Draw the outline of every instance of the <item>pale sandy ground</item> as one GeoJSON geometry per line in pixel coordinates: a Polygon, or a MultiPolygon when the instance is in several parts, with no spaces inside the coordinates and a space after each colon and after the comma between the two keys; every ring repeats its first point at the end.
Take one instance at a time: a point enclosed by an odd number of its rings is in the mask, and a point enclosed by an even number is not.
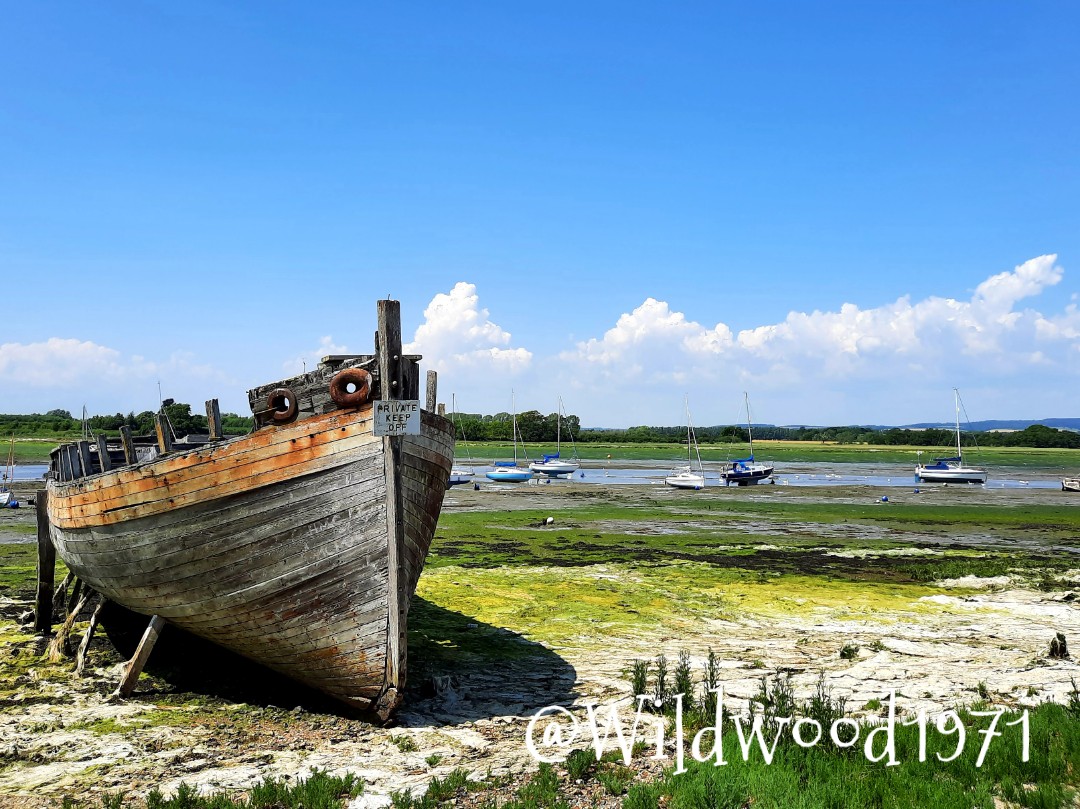
{"type": "MultiPolygon", "coordinates": [[[[722,680],[732,708],[739,709],[758,691],[762,673],[788,672],[799,697],[809,697],[822,669],[834,694],[856,709],[894,689],[900,710],[936,712],[975,700],[981,683],[997,703],[1022,707],[1044,700],[1066,701],[1079,668],[1073,660],[1048,660],[1047,647],[1057,631],[1080,647],[1080,615],[1069,594],[1022,588],[1007,579],[942,583],[939,592],[905,609],[851,621],[839,610],[809,609],[802,613],[703,621],[680,628],[677,636],[648,629],[618,637],[591,634],[586,626],[579,638],[551,650],[557,657],[538,658],[536,665],[465,673],[440,696],[414,700],[399,714],[396,728],[378,728],[353,719],[264,706],[232,705],[205,708],[207,721],[139,727],[139,718],[162,701],[144,690],[127,702],[111,703],[104,696],[116,679],[115,666],[97,667],[82,682],[40,682],[31,671],[13,699],[0,703],[0,762],[14,762],[0,769],[0,805],[49,806],[65,794],[83,796],[117,788],[138,796],[156,785],[168,794],[183,780],[204,790],[246,787],[265,776],[302,775],[314,767],[360,775],[367,788],[357,807],[386,806],[390,790],[422,790],[430,778],[463,766],[476,777],[529,772],[536,767],[524,745],[527,720],[536,709],[553,703],[579,709],[587,702],[606,704],[628,697],[627,669],[632,660],[665,653],[672,661],[683,648],[696,654],[711,647],[723,661],[722,680]],[[95,733],[84,725],[110,717],[129,727],[122,732],[95,733]],[[841,660],[836,652],[847,641],[862,646],[857,660],[841,660]],[[402,752],[404,735],[417,750],[402,752]],[[435,765],[425,760],[435,754],[442,757],[435,765]]],[[[497,508],[558,512],[560,505],[581,502],[569,487],[522,487],[515,491],[455,491],[448,496],[448,509],[497,508]]],[[[965,497],[965,502],[1015,506],[1028,502],[1062,502],[1060,492],[938,491],[929,494],[939,503],[965,497]]],[[[872,489],[794,494],[863,503],[879,495],[872,489]]],[[[636,502],[644,495],[625,487],[588,495],[601,501],[636,502]]],[[[25,605],[0,603],[0,633],[25,605]]],[[[734,497],[784,496],[770,492],[731,492],[734,497]]],[[[667,500],[680,495],[660,489],[646,495],[667,500]]],[[[1064,546],[1053,553],[1077,553],[1077,547],[1064,546]]],[[[189,719],[201,710],[178,709],[189,719]]]]}

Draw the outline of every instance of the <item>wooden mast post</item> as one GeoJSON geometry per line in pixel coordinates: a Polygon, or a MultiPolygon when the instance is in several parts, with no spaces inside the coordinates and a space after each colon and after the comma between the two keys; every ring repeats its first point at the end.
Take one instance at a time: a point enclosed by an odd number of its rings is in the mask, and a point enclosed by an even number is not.
{"type": "MultiPolygon", "coordinates": [[[[386,689],[374,708],[380,717],[387,718],[401,700],[400,690],[404,684],[407,646],[407,599],[405,591],[407,576],[403,569],[404,553],[404,534],[401,477],[401,436],[383,436],[383,445],[386,488],[386,507],[388,550],[388,627],[385,681],[386,689]]],[[[400,304],[397,300],[378,300],[378,332],[376,338],[378,357],[381,401],[402,399],[404,380],[401,365],[401,344],[400,304]]]]}

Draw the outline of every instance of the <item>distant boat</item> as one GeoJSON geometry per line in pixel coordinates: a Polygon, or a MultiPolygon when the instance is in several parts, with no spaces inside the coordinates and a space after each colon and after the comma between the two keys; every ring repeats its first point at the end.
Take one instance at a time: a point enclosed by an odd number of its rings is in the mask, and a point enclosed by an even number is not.
{"type": "MultiPolygon", "coordinates": [[[[455,485],[460,485],[470,483],[474,474],[474,470],[470,468],[466,469],[456,465],[451,469],[447,484],[448,489],[455,485]]],[[[472,461],[464,431],[464,427],[457,422],[456,403],[456,395],[452,393],[451,418],[455,428],[455,432],[459,432],[464,446],[470,462],[472,461]]]]}
{"type": "Polygon", "coordinates": [[[9,487],[13,481],[14,475],[14,449],[15,437],[13,433],[8,455],[4,469],[2,480],[0,480],[0,508],[5,507],[17,508],[19,504],[9,487]]]}
{"type": "Polygon", "coordinates": [[[744,392],[750,450],[749,457],[732,461],[729,468],[719,474],[727,485],[735,484],[741,486],[755,484],[762,480],[769,479],[773,474],[775,467],[762,463],[755,462],[754,457],[752,431],[748,394],[744,392]]]}
{"type": "Polygon", "coordinates": [[[557,420],[557,444],[555,453],[543,455],[543,460],[531,463],[529,468],[534,472],[554,477],[575,472],[580,466],[577,460],[576,446],[573,442],[572,431],[570,434],[571,442],[574,447],[572,460],[561,460],[561,421],[563,414],[563,404],[560,396],[558,403],[557,420]]]}
{"type": "Polygon", "coordinates": [[[516,400],[512,393],[512,436],[514,457],[513,461],[494,461],[492,470],[485,474],[488,479],[498,482],[524,482],[532,479],[532,473],[530,469],[518,466],[518,432],[516,416],[516,400]]]}
{"type": "Polygon", "coordinates": [[[915,471],[915,477],[920,482],[965,483],[985,483],[987,479],[987,472],[982,469],[964,466],[962,456],[960,422],[960,410],[961,404],[958,390],[954,388],[954,397],[956,413],[956,457],[933,458],[934,463],[927,465],[917,464],[915,471]]]}
{"type": "Polygon", "coordinates": [[[1080,478],[1064,478],[1062,481],[1062,491],[1080,492],[1080,478]]]}
{"type": "Polygon", "coordinates": [[[665,479],[666,484],[675,488],[700,490],[704,487],[705,481],[695,432],[693,427],[687,398],[686,405],[687,432],[688,462],[686,466],[676,467],[665,479]],[[697,469],[694,468],[694,456],[697,460],[697,469]]]}

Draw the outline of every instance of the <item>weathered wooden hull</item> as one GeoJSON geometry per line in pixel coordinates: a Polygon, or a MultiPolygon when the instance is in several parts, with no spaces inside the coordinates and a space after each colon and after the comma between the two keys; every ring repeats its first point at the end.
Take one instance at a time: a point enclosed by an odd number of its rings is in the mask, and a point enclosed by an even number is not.
{"type": "Polygon", "coordinates": [[[52,539],[61,558],[76,575],[108,598],[139,613],[157,616],[358,707],[386,714],[396,706],[405,676],[405,617],[435,529],[454,453],[450,421],[424,411],[421,435],[390,439],[372,435],[372,403],[358,409],[336,410],[205,447],[73,481],[49,483],[48,509],[52,539]]]}

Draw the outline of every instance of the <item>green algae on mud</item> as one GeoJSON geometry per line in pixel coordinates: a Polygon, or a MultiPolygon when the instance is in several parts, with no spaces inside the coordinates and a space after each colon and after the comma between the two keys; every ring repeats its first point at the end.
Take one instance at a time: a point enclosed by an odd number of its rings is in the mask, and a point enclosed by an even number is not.
{"type": "MultiPolygon", "coordinates": [[[[32,598],[36,591],[37,567],[37,543],[18,543],[16,544],[0,544],[0,596],[11,598],[32,598]]],[[[62,562],[56,561],[55,581],[59,582],[67,572],[62,562]]]]}
{"type": "Polygon", "coordinates": [[[744,570],[720,569],[709,563],[677,560],[662,564],[601,564],[579,567],[524,567],[469,569],[446,567],[424,573],[418,591],[426,601],[445,605],[528,638],[558,647],[638,634],[642,632],[677,635],[706,622],[778,616],[795,612],[813,613],[836,620],[858,620],[887,613],[912,617],[940,612],[939,606],[920,600],[941,591],[928,584],[878,582],[868,588],[866,581],[800,575],[770,574],[749,577],[744,570]]]}
{"type": "Polygon", "coordinates": [[[961,504],[898,504],[888,507],[862,503],[726,500],[717,497],[640,505],[590,505],[559,508],[557,520],[547,526],[541,513],[531,514],[524,510],[444,511],[428,563],[429,572],[451,565],[464,568],[547,567],[577,567],[607,564],[659,565],[679,561],[698,561],[726,570],[807,575],[865,582],[922,582],[961,575],[996,576],[1011,573],[1034,578],[1046,571],[1061,573],[1079,565],[1071,554],[1051,553],[1043,546],[1074,540],[1080,530],[1080,514],[1069,506],[1035,505],[1019,508],[991,508],[961,504]],[[932,573],[948,567],[947,576],[932,573]]]}

